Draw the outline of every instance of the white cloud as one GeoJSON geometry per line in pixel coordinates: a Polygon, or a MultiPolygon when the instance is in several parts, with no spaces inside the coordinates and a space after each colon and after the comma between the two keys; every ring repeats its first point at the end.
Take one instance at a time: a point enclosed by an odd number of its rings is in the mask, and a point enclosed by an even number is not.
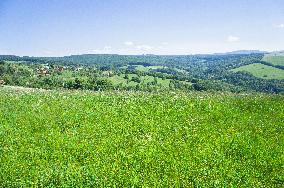
{"type": "Polygon", "coordinates": [[[275,28],[284,28],[284,24],[283,23],[281,24],[274,25],[275,28]]]}
{"type": "Polygon", "coordinates": [[[148,51],[153,50],[153,47],[148,45],[140,45],[136,46],[137,49],[143,51],[148,51]]]}
{"type": "Polygon", "coordinates": [[[239,37],[233,36],[228,36],[227,41],[228,42],[232,42],[230,43],[237,42],[241,39],[239,37]]]}
{"type": "Polygon", "coordinates": [[[169,45],[169,43],[167,42],[163,42],[162,45],[169,45]]]}
{"type": "Polygon", "coordinates": [[[127,46],[133,46],[135,44],[131,41],[127,41],[123,43],[127,46]]]}

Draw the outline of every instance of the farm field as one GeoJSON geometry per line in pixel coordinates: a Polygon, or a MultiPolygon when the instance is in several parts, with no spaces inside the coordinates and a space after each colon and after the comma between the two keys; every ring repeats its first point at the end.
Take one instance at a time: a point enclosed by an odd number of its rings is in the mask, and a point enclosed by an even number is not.
{"type": "Polygon", "coordinates": [[[282,187],[284,183],[284,135],[283,131],[284,119],[284,95],[252,94],[243,94],[195,92],[188,93],[178,92],[153,93],[141,92],[99,92],[28,90],[0,87],[0,185],[4,187],[52,187],[56,186],[63,187],[189,187],[282,187]]]}
{"type": "MultiPolygon", "coordinates": [[[[137,84],[137,83],[133,81],[129,81],[128,83],[127,79],[124,78],[125,75],[121,75],[119,76],[117,75],[106,78],[109,80],[116,86],[120,84],[122,84],[124,86],[136,86],[137,84]]],[[[170,82],[172,80],[168,79],[157,78],[157,84],[161,85],[164,88],[169,88],[170,82]]],[[[140,77],[141,81],[141,84],[147,84],[154,81],[156,79],[152,76],[142,76],[140,77]]],[[[136,74],[128,74],[128,76],[130,80],[134,77],[138,77],[137,76],[136,74]]],[[[184,84],[191,85],[191,83],[184,81],[179,81],[184,84]]]]}
{"type": "Polygon", "coordinates": [[[284,70],[279,69],[274,67],[269,66],[258,63],[253,63],[255,64],[251,64],[239,67],[240,68],[233,69],[234,72],[243,72],[243,71],[251,73],[253,76],[264,79],[277,79],[281,80],[284,79],[284,70]]]}
{"type": "Polygon", "coordinates": [[[151,66],[135,65],[129,65],[127,66],[123,66],[119,68],[124,69],[126,69],[130,67],[134,67],[135,69],[135,70],[143,72],[147,72],[151,70],[159,69],[168,68],[165,66],[151,66]]]}
{"type": "Polygon", "coordinates": [[[283,53],[280,55],[265,55],[263,59],[262,60],[272,64],[275,65],[277,65],[284,66],[284,55],[283,53]]]}
{"type": "MultiPolygon", "coordinates": [[[[160,69],[166,69],[169,67],[165,66],[147,66],[139,65],[135,65],[135,69],[142,72],[147,72],[151,70],[160,69]]],[[[172,69],[180,73],[184,73],[185,75],[186,71],[181,69],[176,68],[172,69]]],[[[128,66],[124,67],[122,68],[128,68],[126,67],[128,66]]]]}
{"type": "Polygon", "coordinates": [[[162,66],[149,66],[137,65],[136,68],[136,70],[141,71],[147,72],[148,71],[152,69],[154,70],[155,69],[161,69],[166,67],[162,66]]]}

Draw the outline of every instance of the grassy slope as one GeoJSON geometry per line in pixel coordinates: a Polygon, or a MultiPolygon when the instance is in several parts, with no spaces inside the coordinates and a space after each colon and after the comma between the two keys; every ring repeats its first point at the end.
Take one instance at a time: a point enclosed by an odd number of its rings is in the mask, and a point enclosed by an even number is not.
{"type": "MultiPolygon", "coordinates": [[[[118,85],[121,84],[125,86],[134,86],[138,84],[132,81],[127,83],[127,80],[125,79],[124,78],[125,75],[123,74],[119,76],[117,75],[110,77],[106,78],[109,79],[114,85],[118,85]]],[[[161,84],[163,87],[168,88],[170,83],[170,79],[166,79],[164,80],[161,78],[157,78],[158,84],[161,84]]],[[[154,81],[154,77],[152,76],[141,76],[141,82],[144,84],[146,84],[150,82],[154,81]]],[[[136,77],[138,75],[134,74],[128,74],[130,81],[132,77],[136,77]]],[[[187,82],[187,84],[191,84],[189,83],[187,82]]]]}
{"type": "Polygon", "coordinates": [[[136,70],[147,72],[151,69],[161,69],[165,67],[161,66],[146,66],[148,67],[141,65],[137,65],[136,68],[136,70]]]}
{"type": "Polygon", "coordinates": [[[262,60],[270,63],[274,65],[279,65],[284,66],[284,54],[278,55],[273,55],[267,54],[269,55],[265,55],[262,60]]]}
{"type": "Polygon", "coordinates": [[[241,71],[245,71],[250,73],[257,77],[265,79],[284,79],[284,70],[283,70],[269,66],[257,63],[253,63],[255,64],[252,64],[244,66],[234,69],[232,70],[235,72],[241,71]]]}
{"type": "MultiPolygon", "coordinates": [[[[152,69],[152,70],[157,69],[167,68],[168,67],[160,66],[150,66],[136,65],[132,65],[134,66],[136,70],[143,72],[147,72],[152,69]]],[[[123,67],[119,67],[122,69],[126,69],[130,66],[121,66],[123,67]]]]}
{"type": "Polygon", "coordinates": [[[161,94],[139,93],[104,93],[63,92],[49,91],[38,92],[26,91],[10,91],[6,89],[0,88],[0,184],[4,187],[27,187],[39,185],[48,186],[80,186],[85,187],[110,186],[127,187],[133,186],[164,187],[172,186],[195,187],[199,186],[214,187],[233,187],[274,187],[283,185],[284,179],[284,135],[283,131],[284,103],[284,96],[270,95],[241,95],[197,93],[186,94],[180,93],[161,94]]]}

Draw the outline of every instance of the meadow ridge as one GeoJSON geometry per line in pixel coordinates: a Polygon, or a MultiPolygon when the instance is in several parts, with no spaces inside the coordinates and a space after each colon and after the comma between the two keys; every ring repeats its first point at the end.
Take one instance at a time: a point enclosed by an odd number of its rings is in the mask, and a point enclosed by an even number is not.
{"type": "Polygon", "coordinates": [[[244,94],[197,92],[151,92],[98,92],[76,91],[52,91],[32,89],[17,89],[0,87],[0,187],[132,187],[280,187],[284,186],[284,135],[283,131],[284,119],[284,96],[273,94],[244,94]]]}
{"type": "Polygon", "coordinates": [[[264,79],[276,79],[283,80],[284,78],[284,70],[270,66],[264,65],[265,64],[263,64],[257,63],[244,66],[232,70],[235,72],[239,72],[244,71],[252,74],[253,76],[264,79]]]}
{"type": "Polygon", "coordinates": [[[264,56],[262,60],[272,64],[272,65],[276,65],[277,67],[277,65],[282,66],[284,66],[284,53],[280,53],[282,54],[269,54],[264,56]]]}

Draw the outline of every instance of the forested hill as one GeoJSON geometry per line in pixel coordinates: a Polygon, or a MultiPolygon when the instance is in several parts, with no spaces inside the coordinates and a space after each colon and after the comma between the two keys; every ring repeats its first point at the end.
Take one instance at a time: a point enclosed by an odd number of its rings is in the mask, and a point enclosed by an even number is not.
{"type": "MultiPolygon", "coordinates": [[[[106,54],[93,54],[75,55],[60,57],[36,57],[5,55],[0,56],[0,80],[4,80],[6,84],[34,87],[44,87],[53,88],[55,83],[56,87],[65,87],[72,84],[66,82],[73,82],[73,86],[76,81],[82,83],[96,82],[102,80],[109,82],[110,88],[132,89],[159,88],[164,87],[166,88],[203,90],[233,91],[231,92],[249,91],[268,92],[279,93],[284,92],[284,72],[282,65],[270,63],[267,59],[267,54],[259,52],[241,54],[237,53],[206,55],[128,55],[106,54]],[[21,78],[22,73],[21,70],[28,70],[29,74],[23,73],[25,78],[21,78]],[[32,85],[32,79],[34,83],[42,79],[46,81],[32,85]],[[18,79],[29,80],[24,82],[18,79]],[[31,76],[30,80],[25,77],[31,76]]],[[[98,88],[92,85],[91,89],[98,88]]]]}
{"type": "Polygon", "coordinates": [[[180,66],[187,66],[193,63],[212,62],[217,62],[224,63],[224,59],[228,62],[233,60],[244,59],[244,58],[254,60],[260,60],[264,54],[256,53],[254,54],[246,54],[212,55],[128,55],[106,54],[91,54],[75,55],[60,57],[35,57],[23,56],[23,57],[12,55],[0,55],[0,60],[19,61],[37,62],[44,63],[63,63],[72,64],[93,65],[97,65],[102,66],[111,65],[115,67],[124,64],[138,64],[143,63],[147,65],[147,63],[151,65],[164,65],[169,66],[167,65],[180,66]]]}

